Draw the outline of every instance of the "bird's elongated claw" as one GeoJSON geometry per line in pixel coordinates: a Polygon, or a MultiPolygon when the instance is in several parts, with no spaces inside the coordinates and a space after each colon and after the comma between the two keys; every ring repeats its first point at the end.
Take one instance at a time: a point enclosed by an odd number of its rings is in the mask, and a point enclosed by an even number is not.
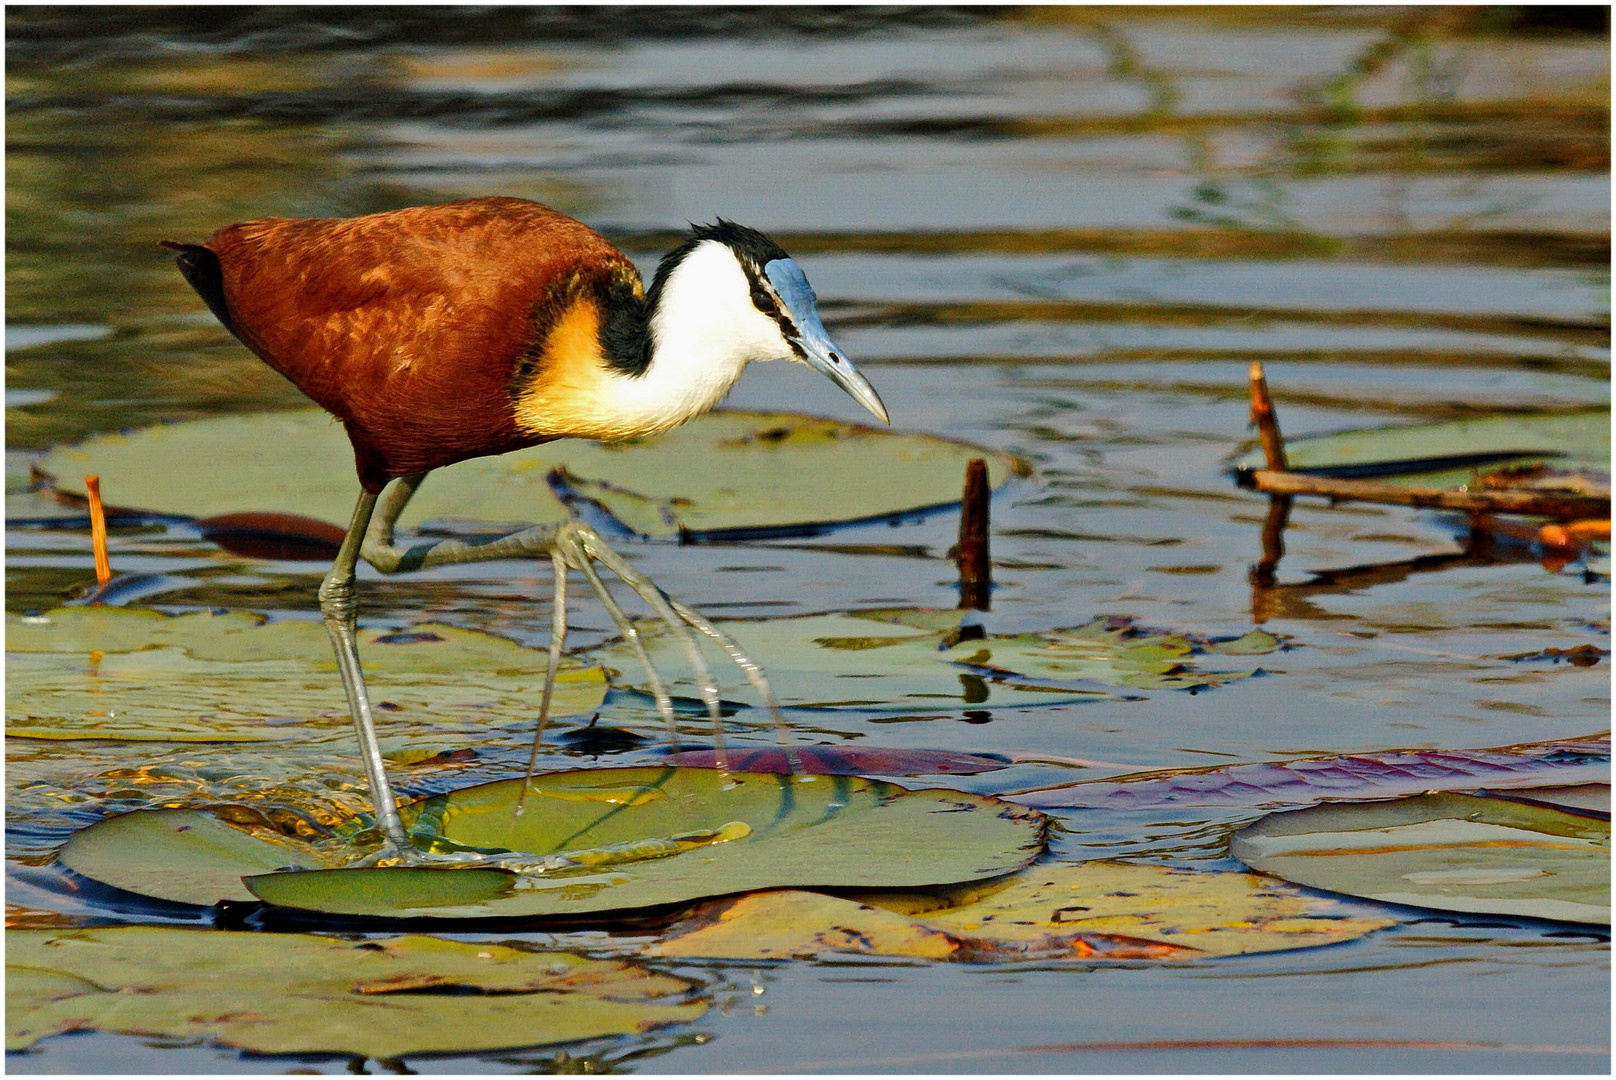
{"type": "Polygon", "coordinates": [[[689,626],[716,643],[734,662],[761,697],[774,722],[794,774],[803,771],[777,700],[762,670],[732,639],[693,609],[673,599],[647,577],[636,570],[594,530],[575,519],[558,525],[535,526],[496,538],[472,541],[449,539],[404,549],[394,545],[394,524],[425,475],[400,478],[383,495],[367,531],[362,524],[364,558],[383,574],[497,559],[545,555],[551,559],[555,582],[552,634],[543,696],[526,775],[530,781],[546,726],[567,625],[565,576],[572,568],[581,572],[644,669],[658,711],[675,746],[680,738],[669,688],[651,661],[641,633],[608,590],[594,564],[607,567],[649,605],[685,650],[712,723],[715,753],[720,769],[726,768],[720,695],[716,681],[689,626]]]}
{"type": "Polygon", "coordinates": [[[518,851],[494,852],[459,851],[428,851],[412,846],[400,849],[390,841],[348,865],[345,869],[360,869],[397,867],[447,869],[502,869],[532,875],[570,867],[576,865],[572,860],[518,851]]]}
{"type": "Polygon", "coordinates": [[[630,645],[647,675],[658,710],[668,729],[670,741],[677,745],[679,735],[670,694],[650,659],[639,631],[610,594],[586,553],[580,560],[580,568],[625,639],[630,645]]]}
{"type": "MultiPolygon", "coordinates": [[[[780,707],[762,669],[733,640],[695,610],[672,599],[649,578],[636,570],[592,529],[575,520],[558,527],[549,546],[556,583],[550,661],[534,746],[530,754],[527,778],[531,778],[552,692],[555,669],[566,630],[564,577],[574,567],[584,575],[646,673],[654,699],[675,746],[680,736],[668,686],[650,659],[642,634],[610,593],[594,565],[598,562],[624,582],[652,608],[683,648],[698,683],[712,725],[715,754],[719,768],[727,772],[720,697],[716,679],[689,627],[717,642],[760,695],[775,724],[794,774],[803,771],[780,707]]],[[[529,788],[524,782],[523,798],[529,788]]]]}
{"type": "Polygon", "coordinates": [[[683,647],[695,675],[713,727],[715,758],[720,771],[728,772],[723,739],[721,705],[717,683],[695,639],[686,628],[665,593],[649,579],[634,569],[591,530],[580,536],[586,551],[609,568],[651,606],[683,647]]]}

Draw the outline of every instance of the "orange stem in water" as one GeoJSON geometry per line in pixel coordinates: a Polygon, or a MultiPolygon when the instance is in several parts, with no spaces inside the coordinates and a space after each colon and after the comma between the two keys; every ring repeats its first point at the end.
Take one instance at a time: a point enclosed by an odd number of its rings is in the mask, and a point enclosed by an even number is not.
{"type": "Polygon", "coordinates": [[[92,542],[97,582],[100,588],[105,588],[112,579],[112,575],[107,548],[107,533],[104,508],[101,500],[98,475],[91,474],[85,477],[90,513],[92,542]]]}
{"type": "Polygon", "coordinates": [[[1582,520],[1543,526],[1538,535],[1543,544],[1556,548],[1573,549],[1590,540],[1609,540],[1611,536],[1611,522],[1607,520],[1582,520]]]}

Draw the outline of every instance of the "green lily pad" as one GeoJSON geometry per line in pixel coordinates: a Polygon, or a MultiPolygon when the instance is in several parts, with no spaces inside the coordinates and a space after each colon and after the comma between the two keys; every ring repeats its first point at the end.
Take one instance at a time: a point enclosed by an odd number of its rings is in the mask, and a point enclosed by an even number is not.
{"type": "Polygon", "coordinates": [[[51,1035],[88,1029],[181,1039],[203,1038],[258,1053],[343,1053],[379,1058],[539,1045],[636,1032],[699,1018],[707,1004],[678,1000],[692,991],[691,983],[622,962],[415,936],[350,941],[306,935],[223,932],[147,927],[6,933],[6,1000],[7,1050],[22,1050],[51,1035]]]}
{"type": "Polygon", "coordinates": [[[1610,819],[1515,800],[1446,793],[1382,802],[1328,804],[1268,816],[1233,835],[1230,853],[1251,867],[1305,885],[1387,902],[1452,911],[1508,914],[1595,924],[1610,923],[1610,819]]]}
{"type": "MultiPolygon", "coordinates": [[[[327,632],[319,622],[292,620],[275,622],[247,613],[164,615],[154,611],[86,606],[53,610],[35,617],[7,616],[6,734],[31,738],[239,742],[351,738],[351,723],[327,632]]],[[[458,735],[486,739],[488,730],[532,721],[542,692],[546,655],[495,635],[438,624],[422,624],[402,632],[370,628],[359,630],[361,652],[374,701],[387,702],[384,733],[394,738],[430,722],[434,738],[458,735]]],[[[563,717],[593,711],[603,702],[606,686],[603,671],[565,658],[558,680],[552,714],[563,717]]]]}
{"type": "Polygon", "coordinates": [[[241,877],[252,894],[279,905],[338,914],[474,917],[573,916],[674,904],[711,896],[775,887],[915,887],[980,880],[1019,870],[1043,850],[1044,818],[1039,813],[989,797],[944,790],[908,791],[895,785],[853,777],[722,774],[715,770],[652,767],[563,772],[535,777],[521,816],[515,813],[520,779],[471,787],[402,807],[405,822],[429,845],[529,853],[525,871],[507,882],[488,877],[489,871],[397,868],[272,872],[295,863],[310,868],[333,865],[328,853],[281,836],[251,835],[218,822],[199,828],[197,812],[143,811],[108,819],[73,836],[59,857],[68,868],[101,882],[157,898],[201,905],[241,896],[241,877]],[[445,902],[423,905],[415,888],[420,873],[439,874],[445,902]],[[221,839],[219,828],[238,833],[244,839],[221,839]]]}
{"type": "MultiPolygon", "coordinates": [[[[1412,486],[1441,488],[1467,485],[1477,474],[1541,464],[1556,471],[1604,473],[1607,492],[1610,466],[1610,412],[1602,410],[1562,415],[1509,415],[1344,432],[1285,441],[1286,458],[1292,470],[1333,470],[1332,475],[1367,478],[1412,486]],[[1408,463],[1387,473],[1373,467],[1381,463],[1408,463]],[[1368,471],[1340,472],[1346,467],[1359,467],[1368,471]]],[[[1253,453],[1238,462],[1241,468],[1265,468],[1261,453],[1253,453]]]]}
{"type": "MultiPolygon", "coordinates": [[[[627,526],[649,537],[674,537],[681,532],[788,531],[798,526],[882,517],[959,502],[966,462],[984,456],[993,486],[1029,468],[1016,458],[935,436],[899,433],[804,416],[720,410],[653,439],[607,444],[567,439],[500,456],[467,460],[434,473],[402,516],[405,528],[430,519],[545,523],[566,521],[567,511],[546,478],[557,467],[577,494],[600,503],[627,526]]],[[[81,476],[96,472],[106,497],[123,506],[201,517],[248,511],[291,512],[346,524],[357,494],[351,449],[341,426],[320,409],[198,420],[106,435],[52,451],[40,465],[66,491],[81,491],[81,476]]]]}
{"type": "MultiPolygon", "coordinates": [[[[953,708],[1005,707],[1115,698],[1129,691],[1206,688],[1253,675],[1254,670],[1199,670],[1195,666],[1199,654],[1214,651],[1249,657],[1277,651],[1281,640],[1258,630],[1230,642],[1209,642],[1174,633],[1144,630],[1115,618],[1042,634],[1006,635],[955,641],[964,612],[901,609],[849,612],[776,619],[723,621],[722,626],[764,669],[782,706],[919,712],[953,708]]],[[[647,621],[639,625],[651,658],[665,677],[676,676],[674,692],[698,696],[681,647],[660,623],[647,621]]],[[[643,672],[632,650],[622,641],[596,649],[589,655],[644,693],[643,672]]],[[[708,646],[725,698],[760,706],[756,693],[708,646]]]]}

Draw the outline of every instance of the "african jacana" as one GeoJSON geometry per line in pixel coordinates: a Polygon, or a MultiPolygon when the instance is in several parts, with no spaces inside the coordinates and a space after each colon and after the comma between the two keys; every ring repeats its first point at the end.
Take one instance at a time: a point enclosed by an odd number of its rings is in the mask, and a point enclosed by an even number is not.
{"type": "Polygon", "coordinates": [[[417,858],[396,811],[380,752],[357,650],[354,570],[359,556],[384,573],[527,555],[549,555],[554,569],[555,611],[539,731],[546,716],[566,626],[565,579],[569,567],[581,571],[645,666],[662,716],[673,729],[672,703],[631,622],[605,589],[592,562],[602,562],[645,599],[681,640],[720,738],[717,686],[684,622],[718,641],[772,704],[763,675],[733,642],[693,610],[671,600],[580,522],[534,527],[489,541],[446,540],[402,550],[393,543],[394,522],[430,469],[566,437],[613,440],[661,433],[706,411],[724,397],[749,362],[788,357],[818,369],[884,422],[888,413],[873,387],[832,344],[817,315],[815,295],[800,267],[767,235],[726,221],[693,227],[693,234],[661,260],[648,292],[631,260],[579,221],[531,201],[497,196],[344,219],[266,219],[222,227],[205,245],[163,242],[211,311],[244,345],[344,423],[354,449],[361,492],[337,559],[318,592],[322,615],[333,642],[388,857],[417,858]]]}

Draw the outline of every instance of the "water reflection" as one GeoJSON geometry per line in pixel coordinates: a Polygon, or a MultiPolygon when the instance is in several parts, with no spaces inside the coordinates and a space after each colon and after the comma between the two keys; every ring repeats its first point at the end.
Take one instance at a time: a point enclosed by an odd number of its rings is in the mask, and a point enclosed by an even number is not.
{"type": "MultiPolygon", "coordinates": [[[[605,230],[647,267],[688,221],[722,215],[770,230],[811,269],[830,326],[881,387],[899,423],[1019,452],[1040,468],[994,501],[994,632],[1038,631],[1111,613],[1213,635],[1264,624],[1297,642],[1269,676],[1204,695],[1058,709],[962,710],[890,725],[874,717],[797,718],[805,738],[1179,765],[1407,745],[1483,745],[1584,734],[1607,721],[1609,684],[1601,668],[1512,664],[1507,655],[1608,643],[1608,584],[1535,559],[1505,534],[1397,508],[1266,503],[1231,489],[1222,465],[1244,435],[1245,364],[1268,361],[1290,436],[1503,407],[1561,413],[1609,401],[1609,67],[1608,8],[1226,9],[8,8],[8,503],[29,486],[34,450],[124,426],[301,405],[301,395],[227,337],[153,244],[255,216],[356,214],[480,193],[535,197],[605,230]]],[[[1446,922],[1379,944],[1245,966],[1287,990],[1239,1019],[1183,1021],[1185,1038],[1223,1035],[1222,1024],[1307,1023],[1298,1001],[1333,1001],[1343,1030],[1378,1031],[1362,1000],[1441,1001],[1440,1020],[1393,1019],[1412,1036],[1458,1032],[1532,1041],[1538,1016],[1581,1024],[1609,998],[1597,948],[1545,939],[1541,927],[1446,922]],[[1545,977],[1571,989],[1540,1009],[1545,977]],[[1341,983],[1355,966],[1381,981],[1341,983]]],[[[942,1042],[1000,1016],[1032,1045],[1070,1039],[1072,971],[1016,973],[1024,984],[991,993],[928,969],[889,969],[879,1003],[861,1012],[846,983],[815,999],[808,967],[773,969],[807,996],[794,1024],[723,1014],[691,1033],[465,1059],[468,1069],[628,1070],[645,1053],[658,1069],[792,1068],[856,1016],[881,1040],[942,1042]]],[[[346,750],[277,769],[223,748],[10,742],[11,862],[43,860],[65,834],[113,810],[167,802],[334,816],[357,803],[346,750]]],[[[698,607],[770,615],[901,602],[954,606],[951,519],[799,543],[630,551],[640,568],[698,607]]],[[[224,552],[187,528],[116,530],[113,566],[176,586],[140,602],[312,616],[318,571],[224,552]]],[[[511,564],[363,585],[367,611],[390,627],[436,618],[539,641],[548,581],[530,566],[511,564]]],[[[1065,815],[1057,852],[1216,863],[1236,814],[1065,815]]],[[[54,520],[8,533],[8,611],[48,608],[92,580],[86,530],[54,520]]],[[[1122,971],[1078,1012],[1100,1026],[1219,1014],[1234,968],[1182,976],[1122,971]]],[[[187,1052],[208,1068],[245,1068],[242,1059],[94,1035],[10,1065],[170,1069],[187,1052]]],[[[521,741],[455,731],[479,758],[401,771],[415,792],[496,778],[525,760],[521,741]]],[[[738,386],[734,403],[846,416],[832,395],[774,364],[738,386]]],[[[620,699],[601,722],[649,731],[650,707],[620,699]]],[[[1127,1069],[1210,1062],[1134,1055],[1103,1063],[1127,1069]]],[[[609,620],[584,609],[579,643],[604,638],[609,620]]],[[[52,919],[39,885],[22,919],[52,919]]],[[[1024,767],[1003,783],[1039,783],[1024,767]]]]}

